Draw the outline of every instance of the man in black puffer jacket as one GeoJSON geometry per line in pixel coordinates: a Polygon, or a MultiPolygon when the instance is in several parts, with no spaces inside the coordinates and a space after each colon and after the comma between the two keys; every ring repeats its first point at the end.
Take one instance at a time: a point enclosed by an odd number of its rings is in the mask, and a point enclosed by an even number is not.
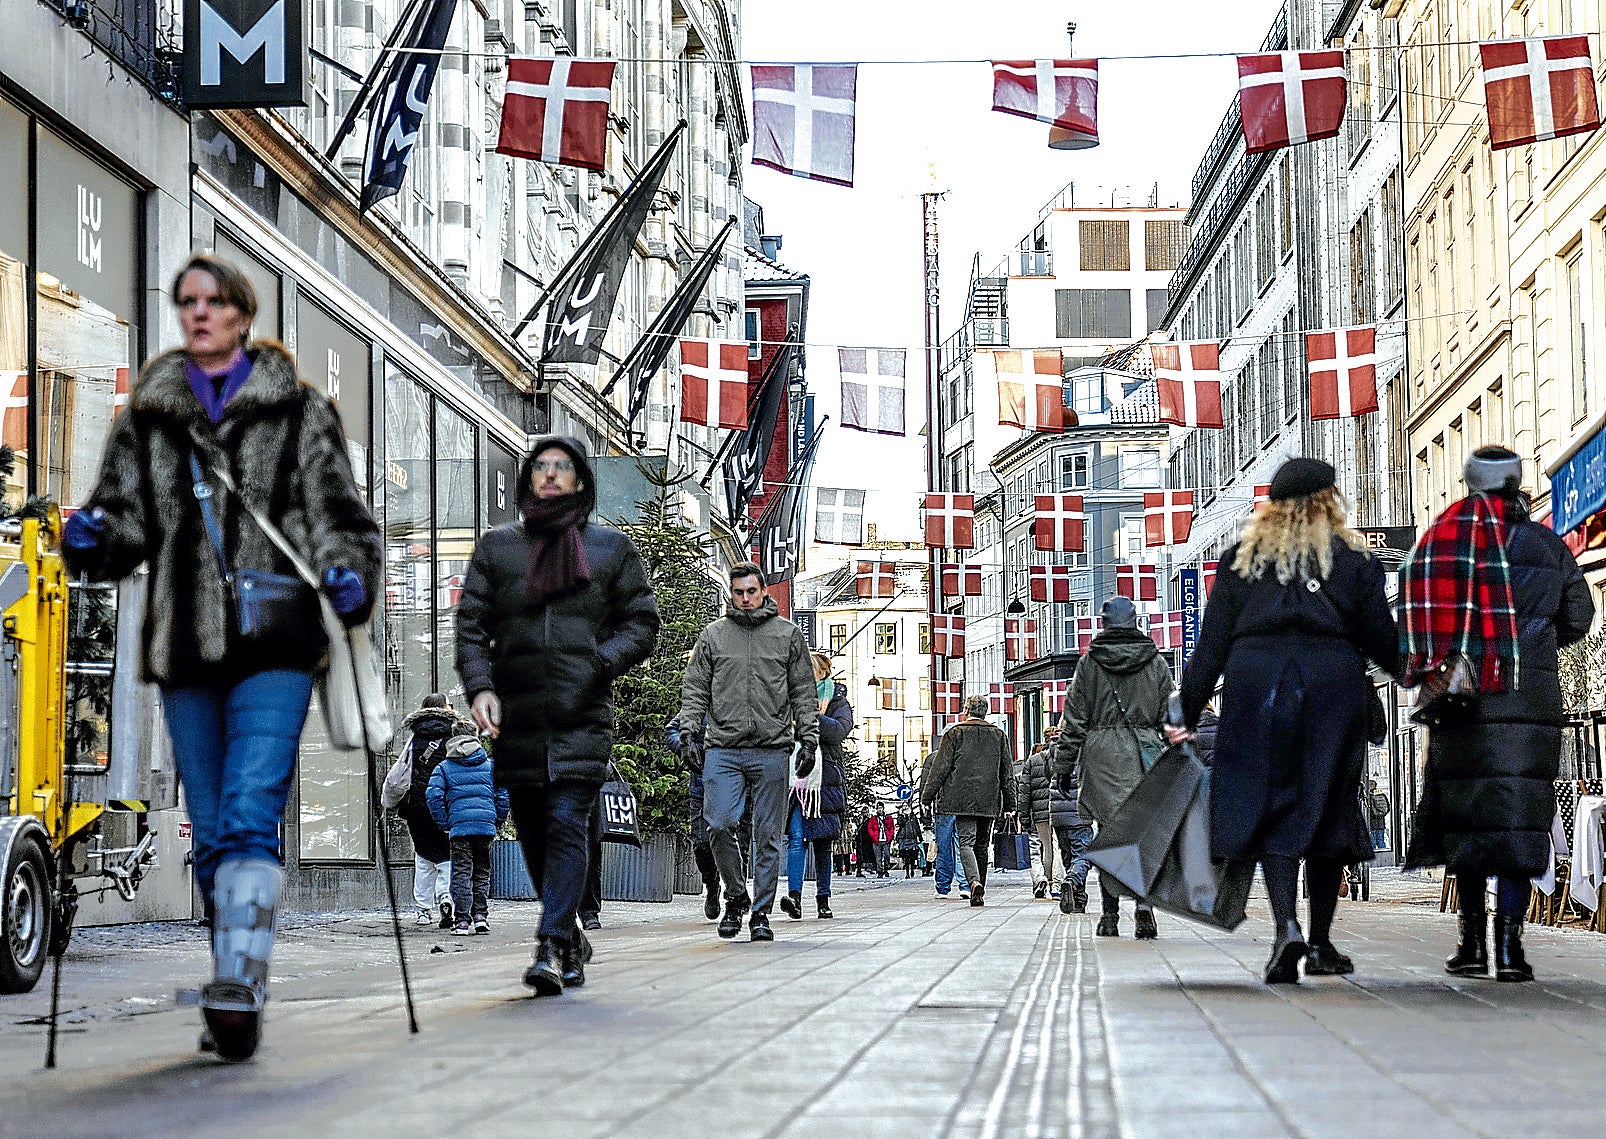
{"type": "Polygon", "coordinates": [[[1061,877],[1058,892],[1060,910],[1064,913],[1085,913],[1087,902],[1086,882],[1090,868],[1084,854],[1093,837],[1093,827],[1079,813],[1078,769],[1073,765],[1062,782],[1055,780],[1052,769],[1052,748],[1059,731],[1055,729],[1045,747],[1028,756],[1025,767],[1025,782],[1021,802],[1029,805],[1032,826],[1036,826],[1043,846],[1045,863],[1052,867],[1052,850],[1057,845],[1061,877]]]}
{"type": "Polygon", "coordinates": [[[637,549],[626,534],[590,519],[596,500],[595,478],[581,442],[551,435],[535,440],[518,479],[522,520],[488,531],[476,544],[457,612],[456,666],[481,731],[495,738],[495,779],[510,791],[511,811],[531,877],[543,900],[535,960],[523,979],[540,995],[554,995],[582,982],[587,943],[575,920],[589,865],[588,821],[613,757],[612,681],[653,653],[660,619],[647,573],[637,549]]]}

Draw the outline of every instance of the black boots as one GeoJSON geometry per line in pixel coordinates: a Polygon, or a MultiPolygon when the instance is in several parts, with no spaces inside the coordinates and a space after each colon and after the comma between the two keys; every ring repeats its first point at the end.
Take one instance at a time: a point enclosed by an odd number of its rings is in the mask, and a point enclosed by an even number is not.
{"type": "Polygon", "coordinates": [[[1266,984],[1296,984],[1299,979],[1299,962],[1307,956],[1309,949],[1297,920],[1289,920],[1278,929],[1271,956],[1265,969],[1264,977],[1266,984]]]}
{"type": "Polygon", "coordinates": [[[1464,894],[1461,898],[1461,911],[1459,915],[1460,940],[1455,953],[1445,961],[1445,972],[1457,976],[1484,976],[1488,975],[1487,916],[1481,887],[1476,897],[1464,894]]]}
{"type": "Polygon", "coordinates": [[[1525,914],[1510,915],[1497,913],[1495,920],[1495,978],[1501,982],[1524,982],[1533,980],[1534,974],[1526,960],[1522,944],[1522,935],[1525,914]]]}
{"type": "Polygon", "coordinates": [[[752,904],[749,898],[745,893],[727,900],[724,913],[717,930],[718,936],[723,939],[734,939],[741,930],[743,919],[752,904]]]}
{"type": "Polygon", "coordinates": [[[1104,912],[1101,916],[1095,931],[1096,936],[1105,937],[1119,937],[1118,914],[1111,912],[1104,912]]]}
{"type": "Polygon", "coordinates": [[[830,907],[830,895],[817,895],[816,901],[817,909],[817,917],[820,919],[832,919],[834,915],[830,907]]]}
{"type": "Polygon", "coordinates": [[[984,906],[985,885],[978,881],[971,886],[969,899],[971,907],[980,907],[984,906]]]}
{"type": "Polygon", "coordinates": [[[537,997],[563,994],[564,986],[563,975],[567,965],[567,955],[563,946],[549,937],[538,938],[534,959],[523,975],[523,983],[534,990],[537,997]]]}
{"type": "Polygon", "coordinates": [[[1310,943],[1305,962],[1305,975],[1310,976],[1338,976],[1352,974],[1355,969],[1353,960],[1336,949],[1331,941],[1318,943],[1314,942],[1310,943]]]}
{"type": "Polygon", "coordinates": [[[789,891],[779,902],[780,907],[789,919],[796,920],[802,920],[801,892],[789,891]]]}
{"type": "Polygon", "coordinates": [[[773,942],[774,934],[770,925],[768,913],[762,910],[755,910],[752,914],[749,925],[750,931],[750,942],[773,942]]]}
{"type": "Polygon", "coordinates": [[[1141,908],[1136,911],[1134,937],[1140,940],[1157,938],[1157,926],[1152,910],[1145,908],[1141,908]]]}

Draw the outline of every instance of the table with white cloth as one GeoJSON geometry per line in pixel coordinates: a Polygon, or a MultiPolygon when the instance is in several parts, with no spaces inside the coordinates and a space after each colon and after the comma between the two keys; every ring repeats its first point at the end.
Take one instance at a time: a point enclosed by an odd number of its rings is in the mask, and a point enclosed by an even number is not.
{"type": "Polygon", "coordinates": [[[1606,795],[1583,795],[1578,798],[1574,813],[1571,841],[1572,856],[1569,893],[1574,902],[1593,912],[1599,904],[1601,886],[1606,880],[1606,813],[1606,795]]]}

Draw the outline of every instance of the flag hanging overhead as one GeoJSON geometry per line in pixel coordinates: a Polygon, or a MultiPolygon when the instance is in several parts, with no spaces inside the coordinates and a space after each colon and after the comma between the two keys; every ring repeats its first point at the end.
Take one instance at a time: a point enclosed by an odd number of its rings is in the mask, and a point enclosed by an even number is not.
{"type": "Polygon", "coordinates": [[[1218,561],[1206,561],[1201,564],[1201,579],[1204,592],[1207,598],[1212,588],[1218,567],[1218,561]]]}
{"type": "Polygon", "coordinates": [[[1029,569],[1029,593],[1032,600],[1042,602],[1069,602],[1071,598],[1072,567],[1053,565],[1031,565],[1029,569]]]}
{"type": "Polygon", "coordinates": [[[1005,638],[1006,662],[1023,662],[1033,660],[1038,656],[1037,641],[1037,620],[1030,618],[1005,618],[1005,638]]]}
{"type": "MultiPolygon", "coordinates": [[[[740,523],[754,499],[764,489],[764,473],[777,438],[781,410],[785,405],[792,355],[796,348],[787,344],[774,354],[759,384],[758,391],[749,402],[747,430],[727,437],[734,445],[722,460],[729,520],[734,527],[740,523]]],[[[716,458],[715,466],[722,461],[716,458]]]]}
{"type": "Polygon", "coordinates": [[[970,549],[974,547],[974,496],[967,494],[928,493],[924,500],[925,522],[925,544],[931,548],[970,549]]]}
{"type": "Polygon", "coordinates": [[[1179,610],[1160,614],[1151,615],[1148,619],[1148,631],[1156,646],[1162,650],[1175,650],[1183,647],[1183,615],[1179,610]]]}
{"type": "Polygon", "coordinates": [[[1159,406],[1159,421],[1182,426],[1220,429],[1224,427],[1222,404],[1222,375],[1219,362],[1219,346],[1215,341],[1153,344],[1150,349],[1159,406]]]}
{"type": "Polygon", "coordinates": [[[1253,486],[1251,506],[1252,512],[1258,511],[1260,507],[1270,501],[1270,484],[1257,484],[1253,486]]]}
{"type": "Polygon", "coordinates": [[[905,372],[905,351],[900,349],[839,348],[842,426],[868,432],[904,436],[905,372]]]}
{"type": "Polygon", "coordinates": [[[1034,548],[1039,551],[1080,552],[1085,551],[1085,534],[1086,516],[1084,508],[1084,495],[1034,495],[1035,514],[1033,526],[1034,548]]]}
{"type": "Polygon", "coordinates": [[[821,487],[817,492],[815,519],[815,541],[823,544],[862,545],[864,538],[864,510],[866,494],[865,490],[828,488],[821,487]]]}
{"type": "Polygon", "coordinates": [[[1014,685],[1010,683],[994,683],[989,685],[989,709],[992,714],[1013,714],[1015,710],[1015,702],[1014,685]]]}
{"type": "Polygon", "coordinates": [[[550,164],[567,165],[600,172],[604,170],[610,110],[610,94],[616,63],[610,60],[584,60],[557,56],[509,58],[497,152],[550,164]]]}
{"type": "Polygon", "coordinates": [[[1343,50],[1304,52],[1290,51],[1238,56],[1240,112],[1247,149],[1252,154],[1336,136],[1341,128],[1347,103],[1344,54],[1343,50]]]}
{"type": "Polygon", "coordinates": [[[897,593],[896,576],[896,565],[892,562],[856,562],[855,579],[856,595],[860,598],[869,598],[873,597],[890,598],[897,593]]]}
{"type": "Polygon", "coordinates": [[[947,716],[958,716],[963,714],[963,687],[961,681],[938,680],[934,686],[934,710],[937,714],[947,716]]]}
{"type": "Polygon", "coordinates": [[[982,595],[982,566],[978,563],[941,563],[939,575],[940,593],[945,597],[978,596],[982,595]]]}
{"type": "Polygon", "coordinates": [[[993,61],[993,110],[1056,125],[1097,140],[1098,60],[1055,60],[1028,60],[993,61]]]}
{"type": "Polygon", "coordinates": [[[1177,491],[1145,492],[1144,497],[1145,547],[1165,546],[1186,542],[1191,531],[1194,501],[1194,491],[1177,491]]]}
{"type": "Polygon", "coordinates": [[[934,655],[947,658],[963,658],[965,650],[966,618],[962,615],[937,613],[932,616],[932,651],[934,655]]]}
{"type": "Polygon", "coordinates": [[[1079,616],[1075,618],[1074,625],[1077,652],[1086,654],[1099,630],[1099,618],[1092,616],[1079,616]]]}
{"type": "Polygon", "coordinates": [[[998,380],[999,424],[1019,427],[1029,431],[1063,432],[1066,426],[1062,353],[1058,349],[1025,351],[994,351],[992,355],[998,380]]]}
{"type": "Polygon", "coordinates": [[[1116,567],[1117,594],[1135,601],[1152,601],[1158,599],[1158,576],[1156,566],[1148,564],[1123,564],[1116,567]]]}
{"type": "Polygon", "coordinates": [[[1598,129],[1601,120],[1592,59],[1587,35],[1484,42],[1479,47],[1483,73],[1491,149],[1498,150],[1598,129]]]}
{"type": "Polygon", "coordinates": [[[1042,704],[1045,711],[1054,714],[1059,714],[1063,713],[1069,692],[1071,681],[1064,679],[1048,680],[1043,683],[1041,693],[1042,704]]]}
{"type": "Polygon", "coordinates": [[[421,125],[455,13],[457,0],[431,0],[417,12],[416,20],[396,54],[392,55],[372,108],[365,166],[366,172],[358,212],[364,212],[377,203],[398,193],[404,181],[410,157],[420,136],[421,125]]]}
{"type": "Polygon", "coordinates": [[[1331,331],[1309,333],[1306,337],[1312,420],[1323,420],[1356,416],[1377,411],[1379,406],[1376,379],[1375,325],[1331,331]]]}
{"type": "Polygon", "coordinates": [[[853,185],[856,76],[856,65],[756,65],[751,67],[753,98],[753,162],[796,176],[846,186],[853,185]]]}
{"type": "Polygon", "coordinates": [[[682,339],[680,343],[681,365],[681,422],[733,430],[745,430],[748,425],[748,396],[747,345],[743,342],[694,339],[682,339]]]}

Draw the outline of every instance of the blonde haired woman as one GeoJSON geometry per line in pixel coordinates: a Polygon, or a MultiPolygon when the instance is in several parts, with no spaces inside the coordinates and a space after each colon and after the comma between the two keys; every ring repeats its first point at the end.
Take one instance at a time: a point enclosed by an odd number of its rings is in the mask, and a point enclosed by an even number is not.
{"type": "Polygon", "coordinates": [[[1195,728],[1219,678],[1225,678],[1211,785],[1211,836],[1213,857],[1257,859],[1263,867],[1276,928],[1273,951],[1265,972],[1266,983],[1296,983],[1302,959],[1308,976],[1352,973],[1354,964],[1331,944],[1330,933],[1343,867],[1374,854],[1357,795],[1365,758],[1371,695],[1366,658],[1393,675],[1399,667],[1396,627],[1384,594],[1384,570],[1345,523],[1345,507],[1329,463],[1298,457],[1283,464],[1272,481],[1269,501],[1248,525],[1241,540],[1223,554],[1197,642],[1180,685],[1186,724],[1195,728]],[[1305,859],[1310,905],[1308,942],[1295,916],[1299,859],[1305,859]]]}

